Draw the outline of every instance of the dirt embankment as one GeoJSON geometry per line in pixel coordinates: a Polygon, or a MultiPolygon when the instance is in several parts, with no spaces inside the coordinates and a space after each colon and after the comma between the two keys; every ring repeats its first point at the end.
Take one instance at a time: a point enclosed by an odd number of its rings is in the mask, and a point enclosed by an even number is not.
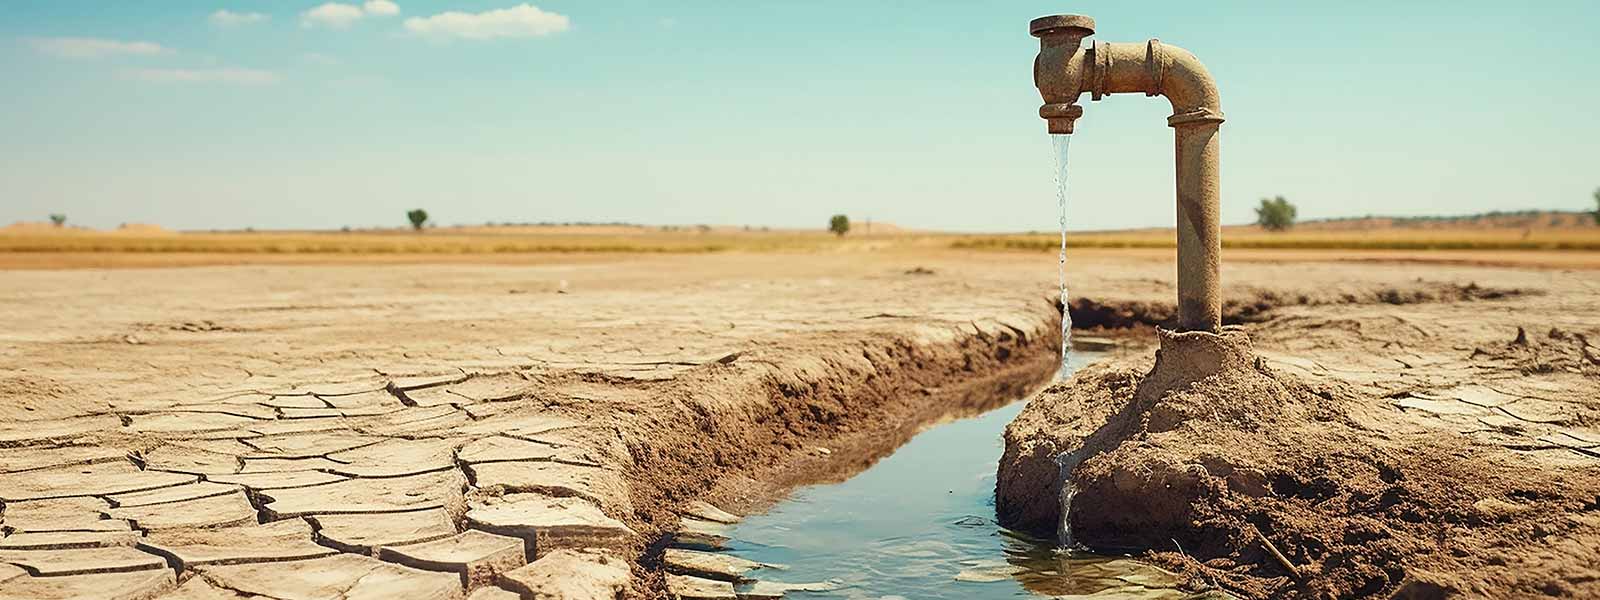
{"type": "MultiPolygon", "coordinates": [[[[1227,326],[1262,321],[1271,310],[1292,306],[1313,307],[1379,303],[1398,305],[1438,302],[1453,302],[1500,299],[1542,293],[1536,290],[1479,286],[1475,283],[1429,282],[1420,280],[1410,284],[1382,286],[1356,286],[1340,289],[1285,292],[1268,289],[1243,289],[1223,302],[1223,321],[1227,326]]],[[[1103,301],[1088,297],[1078,297],[1070,302],[1070,315],[1075,329],[1120,329],[1146,327],[1174,327],[1177,321],[1176,305],[1172,303],[1135,300],[1117,301],[1103,301]]]]}

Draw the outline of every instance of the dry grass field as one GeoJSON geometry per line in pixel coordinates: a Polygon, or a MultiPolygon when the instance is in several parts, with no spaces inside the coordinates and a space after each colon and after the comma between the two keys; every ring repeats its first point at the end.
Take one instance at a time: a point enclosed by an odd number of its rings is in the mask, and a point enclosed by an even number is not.
{"type": "MultiPolygon", "coordinates": [[[[1327,221],[1300,224],[1287,231],[1272,232],[1253,225],[1223,227],[1224,248],[1397,250],[1600,250],[1600,229],[1588,215],[1571,213],[1535,213],[1530,215],[1485,216],[1454,219],[1408,219],[1374,218],[1327,221]]],[[[1069,232],[1066,243],[1071,247],[1110,248],[1170,248],[1176,245],[1172,229],[1140,229],[1123,231],[1069,232]]],[[[1026,250],[1046,250],[1059,248],[1060,235],[1052,231],[1025,234],[965,237],[954,242],[957,248],[981,249],[996,248],[1026,250]]]]}
{"type": "Polygon", "coordinates": [[[608,252],[647,253],[703,253],[737,248],[758,249],[781,249],[807,243],[807,239],[824,236],[780,233],[750,234],[725,231],[667,231],[646,227],[624,228],[605,226],[587,232],[574,228],[553,228],[549,231],[533,231],[528,228],[446,228],[415,232],[406,230],[182,232],[145,228],[129,231],[97,231],[78,229],[28,228],[13,232],[0,232],[0,252],[240,253],[291,254],[466,254],[608,252]]]}
{"type": "MultiPolygon", "coordinates": [[[[519,263],[548,261],[550,257],[580,255],[694,254],[732,252],[974,251],[1051,252],[1060,246],[1058,232],[986,235],[917,231],[877,222],[869,234],[862,226],[841,238],[824,231],[743,227],[604,225],[518,225],[438,227],[419,232],[401,228],[336,231],[257,231],[181,232],[140,224],[107,231],[26,223],[0,228],[0,268],[62,268],[260,263],[286,264],[432,262],[519,263]]],[[[1305,223],[1285,232],[1269,232],[1255,226],[1225,226],[1222,241],[1230,260],[1332,260],[1399,261],[1600,268],[1600,227],[1581,213],[1535,213],[1528,215],[1458,219],[1359,219],[1305,223]]],[[[1069,232],[1066,244],[1083,252],[1105,252],[1168,259],[1176,241],[1172,229],[1069,232]]]]}

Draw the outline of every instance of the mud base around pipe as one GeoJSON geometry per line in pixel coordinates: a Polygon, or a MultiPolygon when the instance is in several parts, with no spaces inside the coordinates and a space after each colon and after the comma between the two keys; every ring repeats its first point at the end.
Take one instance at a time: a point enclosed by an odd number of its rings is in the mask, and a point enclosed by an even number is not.
{"type": "Polygon", "coordinates": [[[1595,479],[1518,466],[1516,455],[1477,450],[1461,436],[1432,434],[1391,435],[1365,428],[1357,416],[1388,400],[1366,397],[1337,382],[1309,382],[1263,365],[1243,332],[1232,328],[1221,335],[1163,332],[1155,362],[1094,365],[1040,393],[1007,429],[996,489],[1001,524],[1043,535],[1052,534],[1060,514],[1056,456],[1070,452],[1084,457],[1071,476],[1077,490],[1070,517],[1074,538],[1091,549],[1145,551],[1148,559],[1187,574],[1195,587],[1217,585],[1242,596],[1265,598],[1500,596],[1510,590],[1559,595],[1571,585],[1554,576],[1546,586],[1524,568],[1506,571],[1506,551],[1538,557],[1551,575],[1583,572],[1583,556],[1541,553],[1538,547],[1569,548],[1564,536],[1592,537],[1600,494],[1595,479]],[[1514,576],[1489,580],[1486,569],[1514,576]]]}

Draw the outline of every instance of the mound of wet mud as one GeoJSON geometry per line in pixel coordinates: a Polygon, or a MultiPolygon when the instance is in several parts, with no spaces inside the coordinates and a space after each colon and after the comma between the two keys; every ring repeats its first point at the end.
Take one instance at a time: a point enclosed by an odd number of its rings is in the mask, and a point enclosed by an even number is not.
{"type": "Polygon", "coordinates": [[[1052,537],[1061,522],[1063,479],[1075,489],[1069,510],[1072,540],[1093,550],[1147,552],[1146,558],[1189,576],[1194,587],[1219,587],[1246,597],[1292,598],[1510,596],[1545,595],[1581,597],[1597,592],[1600,552],[1600,485],[1593,473],[1540,470],[1512,452],[1475,445],[1462,436],[1378,430],[1359,423],[1349,415],[1384,400],[1363,397],[1338,383],[1311,384],[1272,370],[1257,359],[1243,330],[1229,327],[1222,334],[1161,332],[1155,364],[1099,364],[1043,391],[1007,429],[997,484],[997,508],[1002,525],[1052,537]]]}
{"type": "MultiPolygon", "coordinates": [[[[1242,290],[1241,296],[1227,299],[1223,304],[1222,320],[1226,324],[1234,325],[1263,321],[1275,309],[1293,306],[1310,306],[1376,304],[1398,305],[1480,301],[1541,294],[1540,290],[1481,286],[1475,283],[1433,282],[1419,280],[1401,285],[1353,285],[1327,289],[1293,292],[1271,289],[1242,290]]],[[[1145,327],[1174,327],[1178,320],[1176,303],[1159,301],[1105,299],[1079,297],[1070,301],[1069,310],[1074,327],[1081,329],[1121,329],[1145,327]]]]}

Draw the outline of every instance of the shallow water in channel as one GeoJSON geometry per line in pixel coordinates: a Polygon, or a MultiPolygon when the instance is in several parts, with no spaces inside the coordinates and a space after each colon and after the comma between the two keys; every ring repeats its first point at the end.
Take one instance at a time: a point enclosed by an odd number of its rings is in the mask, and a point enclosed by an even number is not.
{"type": "MultiPolygon", "coordinates": [[[[1128,559],[1057,550],[1053,541],[1036,540],[1005,530],[996,524],[993,498],[997,463],[1002,452],[1001,431],[1026,405],[1020,401],[985,414],[932,427],[872,467],[842,483],[804,487],[766,513],[748,517],[731,530],[730,553],[754,561],[787,566],[781,570],[759,570],[748,575],[757,579],[794,583],[831,582],[836,588],[825,592],[789,592],[790,598],[930,599],[935,598],[966,599],[1044,597],[1143,598],[1184,598],[1168,573],[1128,559]]],[[[1074,370],[1103,356],[1097,352],[1072,353],[1069,368],[1074,370]]]]}

